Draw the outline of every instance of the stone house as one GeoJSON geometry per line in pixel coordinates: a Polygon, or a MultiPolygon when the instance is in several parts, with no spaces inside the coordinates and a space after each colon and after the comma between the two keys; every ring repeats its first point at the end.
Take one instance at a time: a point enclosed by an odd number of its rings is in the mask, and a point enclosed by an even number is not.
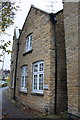
{"type": "Polygon", "coordinates": [[[10,70],[6,70],[5,68],[4,73],[4,77],[3,75],[4,79],[4,80],[8,79],[10,75],[10,70]]]}
{"type": "Polygon", "coordinates": [[[13,99],[14,99],[27,108],[31,108],[44,113],[56,113],[63,112],[67,110],[67,87],[66,68],[66,61],[65,46],[64,31],[64,27],[63,10],[60,11],[54,14],[51,14],[41,10],[33,6],[31,6],[31,7],[19,36],[18,38],[16,35],[16,30],[14,31],[13,44],[13,51],[11,59],[11,93],[13,99]]]}
{"type": "Polygon", "coordinates": [[[5,69],[6,70],[0,69],[0,80],[4,80],[8,79],[10,75],[10,71],[5,69]]]}
{"type": "Polygon", "coordinates": [[[79,56],[80,52],[80,36],[79,38],[80,33],[79,28],[80,30],[80,3],[79,1],[75,1],[75,0],[71,2],[67,1],[69,0],[64,0],[64,18],[65,38],[66,54],[67,71],[67,81],[68,97],[68,111],[69,113],[80,117],[80,60],[79,56]]]}
{"type": "Polygon", "coordinates": [[[4,72],[3,69],[0,69],[0,80],[4,79],[3,78],[3,76],[4,72]]]}

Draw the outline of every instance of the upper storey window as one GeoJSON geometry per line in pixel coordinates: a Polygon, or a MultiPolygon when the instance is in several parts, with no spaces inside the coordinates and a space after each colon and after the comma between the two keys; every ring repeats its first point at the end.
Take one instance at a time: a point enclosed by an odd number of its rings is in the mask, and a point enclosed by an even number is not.
{"type": "Polygon", "coordinates": [[[26,52],[27,52],[31,50],[32,50],[32,34],[30,34],[26,39],[26,52]]]}

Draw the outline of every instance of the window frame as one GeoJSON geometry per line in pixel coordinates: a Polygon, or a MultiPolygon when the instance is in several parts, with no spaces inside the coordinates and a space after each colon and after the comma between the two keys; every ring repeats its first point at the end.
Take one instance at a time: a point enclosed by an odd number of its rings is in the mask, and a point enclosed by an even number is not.
{"type": "Polygon", "coordinates": [[[32,87],[32,93],[38,93],[43,94],[44,90],[44,61],[39,61],[34,63],[33,64],[33,74],[32,87]],[[43,74],[41,75],[43,75],[43,84],[42,82],[43,86],[42,84],[43,89],[41,90],[39,89],[40,85],[39,86],[40,80],[39,79],[39,75],[43,74]],[[34,89],[34,76],[37,75],[37,89],[34,89]],[[43,71],[39,71],[40,65],[42,62],[43,64],[43,71]],[[38,65],[38,71],[36,72],[34,72],[34,66],[37,65],[38,65]]]}
{"type": "Polygon", "coordinates": [[[27,65],[23,65],[21,68],[21,89],[20,90],[24,92],[27,92],[27,65]],[[22,77],[24,77],[23,82],[23,88],[22,85],[22,77]],[[25,85],[25,83],[26,83],[26,84],[25,85]]]}
{"type": "Polygon", "coordinates": [[[28,52],[32,50],[32,34],[29,34],[26,38],[26,46],[25,51],[28,52]]]}

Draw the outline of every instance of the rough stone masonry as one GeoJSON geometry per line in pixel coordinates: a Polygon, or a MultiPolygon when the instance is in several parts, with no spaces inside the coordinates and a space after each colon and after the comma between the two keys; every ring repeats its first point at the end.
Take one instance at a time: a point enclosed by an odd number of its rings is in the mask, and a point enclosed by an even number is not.
{"type": "MultiPolygon", "coordinates": [[[[18,102],[26,107],[31,108],[42,112],[53,113],[51,112],[55,113],[55,106],[56,108],[56,112],[58,113],[63,112],[67,110],[67,88],[66,69],[66,60],[65,47],[64,30],[64,26],[63,11],[59,11],[59,12],[55,14],[57,20],[56,27],[56,36],[57,44],[55,47],[55,32],[54,28],[53,17],[51,22],[51,14],[49,14],[45,12],[34,7],[31,7],[31,8],[23,26],[22,31],[19,38],[19,45],[18,60],[17,65],[16,88],[16,99],[18,102]],[[38,93],[34,93],[32,92],[33,78],[33,63],[37,62],[35,61],[40,61],[43,60],[44,62],[44,85],[47,85],[48,87],[46,90],[44,87],[43,94],[38,93]],[[24,65],[28,66],[27,67],[27,82],[26,89],[27,87],[27,92],[21,91],[21,67],[24,65]],[[26,52],[25,54],[26,41],[26,37],[31,33],[32,35],[32,49],[30,52],[26,52]],[[55,91],[55,62],[57,62],[57,82],[56,93],[55,91]],[[57,53],[56,55],[55,49],[57,46],[57,53]],[[55,61],[55,56],[57,57],[57,61],[55,61]],[[55,98],[55,94],[57,95],[56,100],[55,98]],[[56,103],[56,107],[55,105],[56,103]]],[[[11,63],[11,71],[15,70],[16,63],[15,62],[16,50],[18,49],[14,48],[18,45],[15,45],[17,40],[16,40],[14,36],[13,53],[11,63]]],[[[11,88],[12,92],[12,97],[14,93],[14,87],[11,88]]],[[[12,78],[11,78],[12,80],[14,79],[12,78]]]]}
{"type": "Polygon", "coordinates": [[[65,34],[65,40],[66,48],[67,68],[67,79],[68,95],[68,112],[74,115],[80,116],[80,2],[75,2],[77,1],[73,2],[74,1],[70,2],[65,2],[65,0],[64,1],[64,18],[65,34]]]}

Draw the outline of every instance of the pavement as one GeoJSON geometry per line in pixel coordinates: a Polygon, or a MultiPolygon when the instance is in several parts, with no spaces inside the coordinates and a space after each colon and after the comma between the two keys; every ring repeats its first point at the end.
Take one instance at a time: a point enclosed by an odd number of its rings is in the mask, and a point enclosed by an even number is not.
{"type": "MultiPolygon", "coordinates": [[[[8,119],[6,120],[11,119],[11,120],[14,119],[12,120],[17,119],[23,120],[24,119],[30,120],[28,119],[36,120],[34,119],[38,120],[46,118],[44,119],[49,120],[63,120],[63,118],[60,119],[60,115],[58,118],[58,116],[54,116],[45,118],[46,117],[41,116],[40,112],[38,116],[38,114],[33,114],[36,113],[32,110],[28,111],[24,110],[19,106],[15,103],[17,102],[14,102],[14,101],[10,99],[9,94],[7,91],[10,90],[8,88],[10,87],[3,87],[5,88],[0,88],[0,120],[4,120],[8,119]],[[6,94],[7,92],[8,94],[9,95],[6,94]]],[[[74,120],[71,118],[72,119],[68,118],[64,120],[74,120]]],[[[74,119],[77,120],[79,119],[74,119]]]]}
{"type": "MultiPolygon", "coordinates": [[[[3,88],[1,89],[0,87],[0,91],[2,91],[2,102],[1,100],[2,104],[2,116],[0,117],[5,118],[32,118],[34,117],[30,114],[22,110],[17,106],[15,106],[17,105],[13,103],[15,102],[11,102],[13,101],[6,96],[6,92],[8,89],[8,87],[3,88]]],[[[1,95],[0,97],[1,99],[1,95]]]]}

